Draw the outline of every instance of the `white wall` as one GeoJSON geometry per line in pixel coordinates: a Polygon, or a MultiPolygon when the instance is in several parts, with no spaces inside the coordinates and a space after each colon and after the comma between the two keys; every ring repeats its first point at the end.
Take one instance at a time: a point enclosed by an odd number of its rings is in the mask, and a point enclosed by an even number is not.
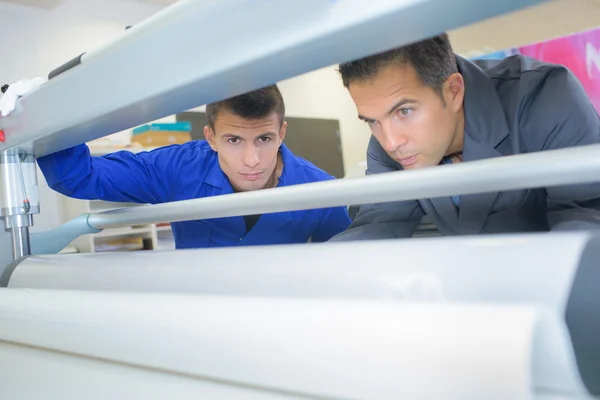
{"type": "MultiPolygon", "coordinates": [[[[126,26],[134,24],[146,18],[162,8],[161,6],[139,2],[135,0],[66,0],[54,10],[41,9],[4,3],[0,2],[0,12],[2,28],[0,67],[0,85],[31,77],[42,76],[46,77],[51,70],[83,52],[89,51],[116,37],[123,32],[126,26]]],[[[33,231],[50,229],[62,223],[62,197],[48,188],[42,175],[38,174],[42,214],[34,217],[34,226],[33,231]]]]}
{"type": "Polygon", "coordinates": [[[161,6],[130,0],[65,0],[60,6],[51,10],[20,6],[0,2],[0,14],[2,18],[2,62],[0,62],[0,80],[11,82],[25,77],[38,76],[46,76],[51,70],[83,52],[89,51],[113,39],[123,32],[126,26],[134,24],[160,10],[161,6]]]}
{"type": "Polygon", "coordinates": [[[355,170],[358,163],[366,159],[366,148],[370,134],[368,126],[358,119],[356,109],[346,89],[343,85],[335,66],[319,70],[280,82],[279,86],[286,103],[286,112],[287,116],[301,117],[338,119],[340,123],[340,131],[345,170],[347,174],[355,170]]]}

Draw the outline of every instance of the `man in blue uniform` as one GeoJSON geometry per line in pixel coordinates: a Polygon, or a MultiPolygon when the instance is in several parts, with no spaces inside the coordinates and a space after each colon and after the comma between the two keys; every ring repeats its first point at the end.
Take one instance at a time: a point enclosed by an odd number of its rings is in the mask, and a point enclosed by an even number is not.
{"type": "MultiPolygon", "coordinates": [[[[204,130],[207,141],[193,141],[180,145],[174,145],[136,154],[124,151],[100,157],[92,157],[86,145],[81,145],[39,158],[38,163],[50,187],[64,195],[80,199],[143,203],[160,203],[198,198],[334,179],[330,175],[305,160],[295,156],[283,143],[286,131],[285,106],[279,89],[274,85],[207,106],[206,112],[208,124],[204,130]]],[[[225,246],[317,242],[323,242],[346,229],[350,223],[346,207],[332,208],[180,222],[172,224],[177,249],[225,246]]]]}

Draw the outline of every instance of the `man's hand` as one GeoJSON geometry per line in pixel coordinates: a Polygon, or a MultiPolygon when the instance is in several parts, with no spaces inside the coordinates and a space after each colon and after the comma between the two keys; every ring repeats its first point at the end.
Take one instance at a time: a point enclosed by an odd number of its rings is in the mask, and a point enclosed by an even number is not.
{"type": "Polygon", "coordinates": [[[0,99],[0,113],[2,117],[8,116],[15,108],[18,98],[34,91],[47,81],[45,78],[38,78],[40,77],[29,80],[22,80],[10,85],[4,94],[0,99]]]}

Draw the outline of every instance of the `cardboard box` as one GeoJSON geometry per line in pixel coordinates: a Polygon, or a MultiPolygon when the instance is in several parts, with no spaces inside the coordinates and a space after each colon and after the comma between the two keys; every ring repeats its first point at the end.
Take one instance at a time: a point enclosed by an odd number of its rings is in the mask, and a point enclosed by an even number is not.
{"type": "Polygon", "coordinates": [[[159,147],[177,144],[181,144],[191,140],[191,124],[188,122],[178,122],[174,123],[156,123],[143,125],[134,129],[132,132],[131,142],[140,144],[145,147],[159,147]]]}
{"type": "Polygon", "coordinates": [[[135,135],[131,138],[132,143],[138,143],[145,147],[160,147],[175,144],[182,144],[191,140],[191,136],[189,132],[177,131],[146,131],[146,133],[135,135]]]}

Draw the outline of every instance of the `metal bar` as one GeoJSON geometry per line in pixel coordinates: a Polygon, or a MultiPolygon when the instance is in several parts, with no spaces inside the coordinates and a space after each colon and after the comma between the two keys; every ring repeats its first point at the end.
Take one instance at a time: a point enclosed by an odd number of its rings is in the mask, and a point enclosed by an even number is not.
{"type": "Polygon", "coordinates": [[[4,228],[4,221],[1,220],[4,218],[0,218],[0,282],[3,273],[6,267],[14,260],[13,255],[12,235],[10,230],[4,228]]]}
{"type": "Polygon", "coordinates": [[[87,221],[88,215],[83,214],[53,229],[34,233],[31,234],[31,254],[55,254],[63,249],[74,240],[83,235],[97,233],[102,231],[89,226],[87,221]]]}
{"type": "Polygon", "coordinates": [[[31,254],[30,238],[29,233],[29,226],[24,226],[22,227],[17,227],[11,228],[12,232],[13,252],[13,256],[15,260],[26,256],[31,254]]]}
{"type": "Polygon", "coordinates": [[[371,0],[368,7],[364,7],[364,0],[251,1],[246,0],[183,0],[122,33],[122,37],[98,50],[83,54],[81,63],[50,80],[35,91],[21,99],[13,116],[0,119],[0,129],[4,129],[6,140],[0,146],[0,151],[31,142],[38,157],[101,137],[130,127],[238,94],[316,69],[393,48],[447,30],[524,7],[540,3],[545,0],[514,0],[492,1],[470,0],[371,0]]]}
{"type": "MultiPolygon", "coordinates": [[[[36,168],[34,156],[25,152],[17,152],[14,148],[0,153],[0,215],[3,219],[3,228],[11,232],[12,240],[12,251],[13,259],[17,260],[31,254],[29,228],[33,223],[33,214],[39,213],[39,201],[36,168]]],[[[0,265],[0,270],[4,269],[6,265],[0,265]]]]}
{"type": "Polygon", "coordinates": [[[91,227],[99,229],[145,223],[171,222],[310,209],[359,204],[364,204],[481,193],[496,191],[596,182],[600,181],[600,145],[589,145],[580,147],[509,156],[422,169],[366,176],[361,178],[335,180],[198,199],[114,210],[91,214],[88,221],[91,227]]]}

